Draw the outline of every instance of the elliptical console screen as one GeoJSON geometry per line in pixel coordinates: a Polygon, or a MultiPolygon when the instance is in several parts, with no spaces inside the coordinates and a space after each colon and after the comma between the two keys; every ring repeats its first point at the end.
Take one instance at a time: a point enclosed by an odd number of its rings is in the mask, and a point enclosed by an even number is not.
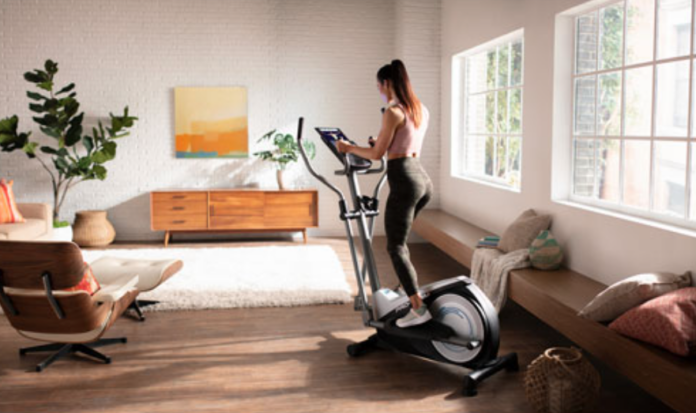
{"type": "MultiPolygon", "coordinates": [[[[344,140],[356,146],[355,142],[347,138],[343,132],[338,128],[317,127],[316,130],[319,134],[324,142],[342,163],[346,154],[339,152],[336,146],[336,142],[339,140],[344,140]]],[[[348,160],[351,167],[361,170],[368,169],[371,167],[372,163],[371,161],[353,154],[348,154],[348,160]]]]}

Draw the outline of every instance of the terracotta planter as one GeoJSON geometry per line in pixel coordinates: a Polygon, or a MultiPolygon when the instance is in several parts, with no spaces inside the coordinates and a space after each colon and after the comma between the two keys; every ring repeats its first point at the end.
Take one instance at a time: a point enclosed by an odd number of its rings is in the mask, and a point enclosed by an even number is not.
{"type": "Polygon", "coordinates": [[[106,211],[81,211],[76,213],[76,218],[73,227],[73,238],[74,242],[83,247],[101,247],[106,246],[112,243],[115,237],[115,231],[113,225],[108,221],[106,211]]]}

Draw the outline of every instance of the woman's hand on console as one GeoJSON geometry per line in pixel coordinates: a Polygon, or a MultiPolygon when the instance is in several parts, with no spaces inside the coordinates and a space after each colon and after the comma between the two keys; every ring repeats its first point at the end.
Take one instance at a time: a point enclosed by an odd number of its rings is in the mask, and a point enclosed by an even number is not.
{"type": "Polygon", "coordinates": [[[338,151],[342,153],[350,153],[353,147],[353,145],[346,141],[342,140],[337,140],[336,145],[338,151]]]}

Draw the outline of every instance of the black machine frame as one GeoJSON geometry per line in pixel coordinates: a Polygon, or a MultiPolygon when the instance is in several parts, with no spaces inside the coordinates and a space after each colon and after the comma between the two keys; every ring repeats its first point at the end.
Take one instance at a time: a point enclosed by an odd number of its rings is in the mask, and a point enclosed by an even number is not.
{"type": "Polygon", "coordinates": [[[343,169],[335,171],[336,175],[346,176],[350,191],[351,209],[342,191],[314,169],[310,163],[304,148],[302,135],[304,119],[299,117],[297,137],[301,155],[310,173],[339,197],[339,218],[344,222],[359,291],[354,302],[355,311],[361,311],[364,325],[376,329],[376,333],[364,341],[348,345],[347,352],[352,357],[357,357],[377,348],[397,351],[445,363],[458,365],[473,370],[464,379],[463,395],[470,396],[477,394],[478,384],[500,370],[515,371],[519,370],[517,355],[513,353],[498,357],[499,338],[499,326],[497,313],[485,294],[467,277],[462,276],[444,280],[424,286],[420,290],[424,303],[430,307],[437,299],[449,294],[467,301],[481,318],[483,334],[476,337],[460,336],[448,325],[434,319],[422,325],[409,328],[398,328],[394,322],[409,310],[408,298],[403,295],[387,300],[385,296],[398,293],[381,287],[372,245],[376,217],[379,213],[379,194],[386,180],[386,157],[382,158],[378,167],[373,167],[373,162],[351,154],[347,156],[337,150],[335,141],[342,139],[352,143],[339,128],[315,128],[324,142],[343,165],[343,169]],[[454,361],[443,356],[434,343],[438,343],[471,351],[475,356],[464,361],[454,361]],[[357,177],[371,174],[381,174],[371,197],[362,195],[357,177]],[[352,221],[357,222],[362,258],[360,262],[354,239],[352,221]],[[366,282],[370,284],[372,300],[368,296],[366,282]]]}

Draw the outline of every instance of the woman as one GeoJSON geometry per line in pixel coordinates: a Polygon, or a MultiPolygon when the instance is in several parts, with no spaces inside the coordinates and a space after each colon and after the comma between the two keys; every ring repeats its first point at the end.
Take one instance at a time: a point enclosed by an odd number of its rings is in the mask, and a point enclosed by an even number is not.
{"type": "Polygon", "coordinates": [[[411,302],[411,311],[397,321],[397,326],[403,328],[423,324],[431,319],[431,315],[418,293],[417,274],[410,260],[408,248],[406,242],[414,219],[431,198],[432,190],[431,180],[418,160],[429,119],[429,112],[413,92],[405,66],[400,60],[394,60],[389,64],[382,67],[377,74],[378,88],[382,98],[389,104],[383,113],[382,126],[377,141],[370,140],[371,147],[355,146],[343,141],[338,141],[338,150],[345,153],[351,153],[364,158],[378,160],[388,152],[388,179],[390,190],[385,213],[385,227],[387,238],[387,249],[400,282],[411,302]]]}

